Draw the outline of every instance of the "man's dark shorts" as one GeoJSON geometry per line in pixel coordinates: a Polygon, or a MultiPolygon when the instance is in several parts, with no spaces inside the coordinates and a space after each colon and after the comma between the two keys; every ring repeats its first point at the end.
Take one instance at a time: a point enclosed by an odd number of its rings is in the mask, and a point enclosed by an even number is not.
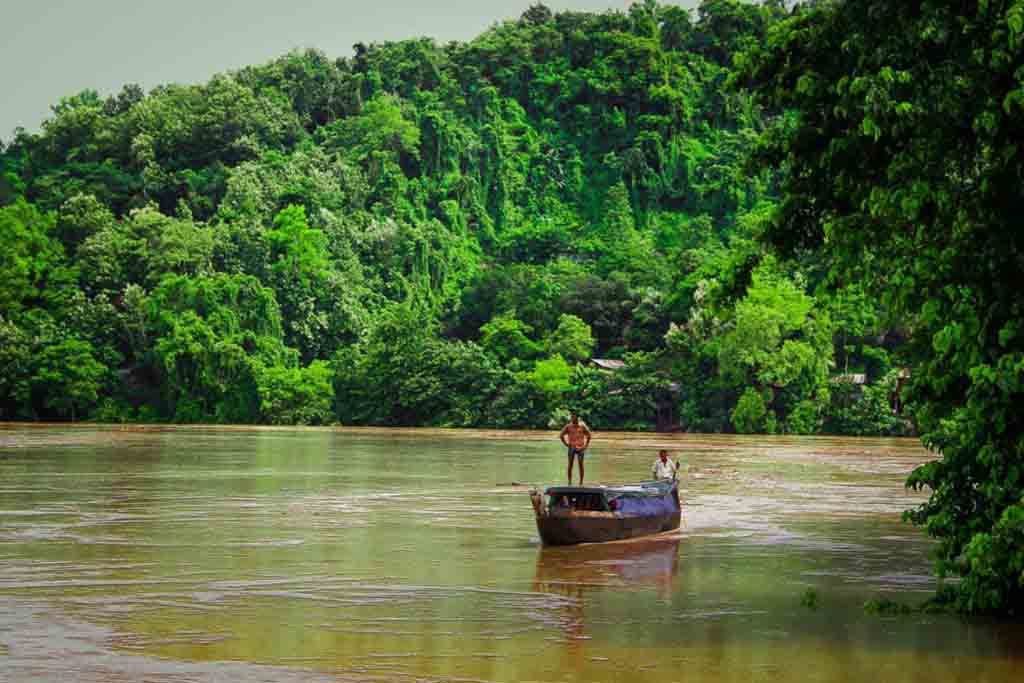
{"type": "Polygon", "coordinates": [[[585,454],[584,450],[569,447],[568,450],[567,456],[571,462],[574,455],[582,462],[585,454]]]}

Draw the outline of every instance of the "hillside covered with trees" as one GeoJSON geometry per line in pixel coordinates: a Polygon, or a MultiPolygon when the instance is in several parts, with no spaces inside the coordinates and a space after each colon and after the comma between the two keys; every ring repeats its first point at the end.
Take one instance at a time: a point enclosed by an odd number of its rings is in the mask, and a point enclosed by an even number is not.
{"type": "Polygon", "coordinates": [[[146,93],[134,85],[107,99],[90,90],[60,100],[39,133],[16,132],[0,153],[0,419],[545,427],[574,407],[596,428],[652,429],[657,423],[693,431],[898,434],[910,428],[892,409],[908,333],[889,305],[853,279],[838,282],[821,254],[772,255],[762,238],[779,206],[778,169],[749,163],[768,131],[790,119],[784,103],[759,102],[737,84],[733,57],[760,44],[788,12],[782,4],[708,0],[694,12],[648,0],[619,13],[553,13],[541,4],[465,43],[437,44],[429,39],[355,46],[353,56],[335,59],[315,50],[297,52],[196,85],[165,85],[146,93]],[[625,361],[615,372],[590,364],[592,357],[625,361]]]}

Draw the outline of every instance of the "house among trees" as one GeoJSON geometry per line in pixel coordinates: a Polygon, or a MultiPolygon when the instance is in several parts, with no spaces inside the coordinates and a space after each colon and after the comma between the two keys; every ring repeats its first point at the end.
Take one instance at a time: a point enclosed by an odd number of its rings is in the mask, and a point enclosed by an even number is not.
{"type": "MultiPolygon", "coordinates": [[[[646,392],[646,396],[654,413],[655,430],[659,432],[668,432],[681,431],[682,427],[679,420],[678,404],[682,386],[678,382],[668,381],[663,381],[653,385],[645,383],[641,390],[646,392]]],[[[611,374],[626,370],[628,366],[624,360],[615,359],[591,358],[591,364],[606,373],[611,374]]],[[[626,389],[618,388],[610,391],[610,395],[621,395],[626,389]]],[[[630,387],[631,391],[636,391],[636,387],[630,387]]]]}
{"type": "Polygon", "coordinates": [[[590,360],[593,365],[602,370],[613,372],[623,369],[626,365],[624,361],[616,359],[608,359],[594,358],[590,360]]]}
{"type": "Polygon", "coordinates": [[[860,386],[867,384],[867,375],[863,373],[848,373],[837,375],[831,378],[831,382],[835,384],[841,384],[845,383],[860,386]]]}
{"type": "Polygon", "coordinates": [[[902,395],[902,391],[911,377],[911,372],[909,368],[901,368],[896,378],[896,381],[890,396],[890,404],[895,415],[902,415],[903,408],[902,395]]]}
{"type": "MultiPolygon", "coordinates": [[[[903,410],[902,391],[911,376],[909,368],[899,368],[889,395],[889,405],[895,415],[901,415],[903,410]]],[[[869,384],[866,373],[844,373],[830,378],[830,382],[835,385],[848,385],[860,389],[869,384]]]]}

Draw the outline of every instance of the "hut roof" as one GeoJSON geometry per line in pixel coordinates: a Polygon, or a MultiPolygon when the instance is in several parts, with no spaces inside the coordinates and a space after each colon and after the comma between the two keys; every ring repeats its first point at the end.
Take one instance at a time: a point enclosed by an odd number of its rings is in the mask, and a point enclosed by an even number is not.
{"type": "Polygon", "coordinates": [[[598,367],[605,370],[614,371],[623,369],[626,365],[624,361],[616,359],[605,359],[595,358],[590,361],[598,367]]]}
{"type": "Polygon", "coordinates": [[[851,373],[838,375],[831,378],[832,383],[847,383],[857,385],[863,385],[867,383],[867,376],[863,373],[851,373]]]}

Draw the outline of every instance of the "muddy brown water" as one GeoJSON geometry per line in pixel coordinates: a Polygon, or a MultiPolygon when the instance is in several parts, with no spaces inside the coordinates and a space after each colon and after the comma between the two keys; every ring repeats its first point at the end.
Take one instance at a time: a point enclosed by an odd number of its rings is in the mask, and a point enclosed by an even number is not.
{"type": "Polygon", "coordinates": [[[0,680],[161,681],[871,681],[1024,681],[1024,634],[1018,625],[931,615],[880,617],[864,614],[863,602],[880,597],[920,603],[934,588],[927,539],[899,521],[901,511],[923,500],[903,489],[905,474],[929,456],[912,440],[598,434],[586,460],[587,483],[620,483],[646,478],[657,448],[667,447],[684,463],[684,529],[669,537],[575,548],[540,547],[527,494],[531,486],[563,482],[566,458],[554,434],[428,430],[36,427],[0,427],[0,680]],[[800,606],[807,589],[816,591],[818,609],[800,606]]]}

